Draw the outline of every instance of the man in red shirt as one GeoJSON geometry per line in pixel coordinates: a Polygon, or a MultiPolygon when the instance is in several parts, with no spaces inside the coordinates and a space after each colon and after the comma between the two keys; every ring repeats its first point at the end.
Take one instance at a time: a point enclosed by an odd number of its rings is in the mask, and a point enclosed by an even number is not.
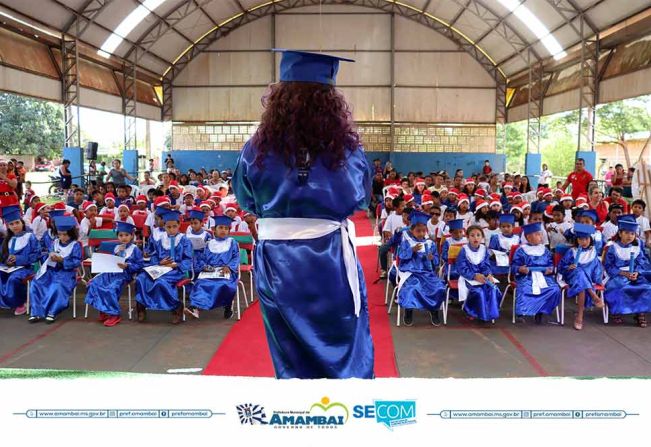
{"type": "Polygon", "coordinates": [[[587,195],[588,193],[587,189],[588,185],[593,179],[592,175],[585,169],[585,162],[583,158],[577,158],[575,165],[575,170],[569,176],[561,188],[564,190],[571,184],[572,188],[571,194],[574,200],[581,194],[587,195]]]}
{"type": "Polygon", "coordinates": [[[15,174],[11,173],[8,173],[8,164],[6,160],[0,159],[0,208],[15,205],[19,205],[19,200],[16,193],[17,181],[15,174]]]}
{"type": "Polygon", "coordinates": [[[628,202],[624,199],[622,197],[623,192],[623,188],[617,186],[613,186],[609,191],[609,196],[603,200],[608,206],[615,204],[622,206],[624,214],[628,214],[629,210],[628,209],[628,202]]]}

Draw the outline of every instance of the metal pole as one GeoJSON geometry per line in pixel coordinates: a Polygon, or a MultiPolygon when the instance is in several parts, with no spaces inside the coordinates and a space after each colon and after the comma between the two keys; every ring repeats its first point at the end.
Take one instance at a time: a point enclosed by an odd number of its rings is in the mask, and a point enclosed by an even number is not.
{"type": "Polygon", "coordinates": [[[390,61],[391,66],[390,67],[390,154],[394,152],[395,146],[395,13],[391,13],[390,24],[390,48],[391,52],[390,61]]]}

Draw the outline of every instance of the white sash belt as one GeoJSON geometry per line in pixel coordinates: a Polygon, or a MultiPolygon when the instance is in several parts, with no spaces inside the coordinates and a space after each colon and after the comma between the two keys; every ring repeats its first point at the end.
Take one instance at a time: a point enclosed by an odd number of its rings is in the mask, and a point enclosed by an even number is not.
{"type": "Polygon", "coordinates": [[[348,220],[340,222],[325,219],[307,218],[262,218],[257,221],[259,226],[258,233],[259,240],[302,240],[317,239],[341,229],[342,241],[342,253],[348,281],[353,297],[355,314],[358,318],[361,307],[361,299],[359,289],[359,280],[355,247],[355,227],[352,221],[348,220]]]}
{"type": "Polygon", "coordinates": [[[540,295],[542,290],[548,287],[544,274],[540,271],[531,271],[532,279],[532,291],[533,295],[540,295]]]}

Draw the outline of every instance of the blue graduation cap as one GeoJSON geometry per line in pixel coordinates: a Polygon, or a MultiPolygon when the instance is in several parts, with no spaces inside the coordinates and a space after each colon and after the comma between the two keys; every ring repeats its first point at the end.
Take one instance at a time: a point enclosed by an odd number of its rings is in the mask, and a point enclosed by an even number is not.
{"type": "Polygon", "coordinates": [[[194,210],[194,209],[189,212],[189,219],[197,219],[201,221],[204,219],[205,215],[205,214],[203,211],[199,210],[194,210]]]}
{"type": "Polygon", "coordinates": [[[575,225],[574,223],[574,232],[577,238],[578,237],[589,237],[593,234],[595,233],[595,229],[594,225],[592,225],[576,223],[575,225]]]}
{"type": "Polygon", "coordinates": [[[234,220],[229,217],[225,215],[221,215],[223,216],[216,216],[213,218],[216,226],[226,226],[230,227],[233,221],[234,220]]]}
{"type": "Polygon", "coordinates": [[[291,82],[311,82],[329,85],[335,85],[340,61],[355,62],[354,60],[320,53],[315,53],[282,49],[274,49],[271,51],[283,53],[280,63],[280,81],[291,82]]]}
{"type": "Polygon", "coordinates": [[[531,213],[538,213],[543,214],[547,206],[548,205],[544,202],[538,201],[536,203],[535,201],[531,209],[531,213]]]}
{"type": "Polygon", "coordinates": [[[425,213],[419,211],[415,211],[410,214],[409,219],[412,226],[418,224],[426,224],[430,220],[431,216],[425,213]]]}
{"type": "Polygon", "coordinates": [[[159,216],[162,216],[168,212],[172,211],[168,208],[166,208],[159,206],[158,208],[157,206],[154,212],[154,213],[159,216]]]}
{"type": "Polygon", "coordinates": [[[21,211],[19,206],[13,205],[2,208],[2,216],[3,220],[7,223],[19,220],[21,219],[21,211]]]}
{"type": "Polygon", "coordinates": [[[620,230],[636,232],[638,228],[638,223],[629,219],[621,219],[621,216],[618,220],[618,230],[620,230]]]}
{"type": "Polygon", "coordinates": [[[457,207],[453,206],[448,206],[445,210],[445,212],[452,212],[456,214],[458,211],[457,207]]]}
{"type": "Polygon", "coordinates": [[[53,219],[57,229],[57,231],[67,231],[77,226],[77,221],[74,217],[70,216],[55,216],[53,219]]]}
{"type": "Polygon", "coordinates": [[[127,222],[118,221],[117,223],[116,221],[116,232],[118,232],[133,233],[136,229],[135,225],[131,224],[127,222]]]}
{"type": "MultiPolygon", "coordinates": [[[[49,216],[53,218],[56,217],[63,217],[65,213],[65,210],[55,209],[50,209],[49,214],[49,216]]],[[[58,229],[58,226],[57,227],[58,229]]]]}
{"type": "Polygon", "coordinates": [[[513,225],[515,222],[515,215],[511,214],[501,214],[499,217],[499,224],[506,223],[513,225]]]}
{"type": "Polygon", "coordinates": [[[162,215],[163,222],[167,223],[168,222],[173,221],[180,222],[181,218],[181,213],[175,210],[167,210],[167,212],[162,215]]]}
{"type": "Polygon", "coordinates": [[[594,210],[592,210],[588,209],[590,210],[585,210],[580,213],[579,216],[582,217],[586,216],[587,217],[591,218],[593,222],[598,222],[598,216],[596,211],[594,210]]]}
{"type": "Polygon", "coordinates": [[[618,222],[622,221],[623,220],[635,223],[637,223],[637,217],[633,214],[625,214],[627,215],[622,215],[617,218],[618,222]]]}
{"type": "Polygon", "coordinates": [[[542,232],[543,230],[542,225],[539,221],[535,223],[527,224],[522,227],[525,235],[531,234],[537,232],[542,232]]]}
{"type": "Polygon", "coordinates": [[[450,231],[455,230],[459,230],[463,229],[464,220],[462,219],[457,219],[453,220],[450,220],[448,223],[449,229],[450,231]]]}

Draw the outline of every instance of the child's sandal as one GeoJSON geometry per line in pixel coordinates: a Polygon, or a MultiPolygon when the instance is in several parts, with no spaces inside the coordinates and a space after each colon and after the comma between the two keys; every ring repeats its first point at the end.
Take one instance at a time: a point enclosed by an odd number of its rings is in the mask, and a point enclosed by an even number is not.
{"type": "Polygon", "coordinates": [[[638,327],[645,328],[647,327],[647,323],[645,314],[638,314],[636,317],[638,327]]]}
{"type": "Polygon", "coordinates": [[[622,316],[618,315],[613,315],[611,318],[612,323],[616,325],[620,325],[624,323],[622,316]]]}

